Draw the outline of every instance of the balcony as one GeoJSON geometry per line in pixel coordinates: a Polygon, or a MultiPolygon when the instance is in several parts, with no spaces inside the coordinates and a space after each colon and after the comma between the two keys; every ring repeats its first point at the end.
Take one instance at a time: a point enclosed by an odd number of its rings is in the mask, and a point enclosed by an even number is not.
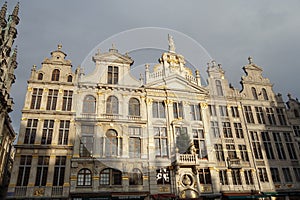
{"type": "Polygon", "coordinates": [[[51,192],[52,196],[62,196],[63,194],[63,186],[53,186],[52,189],[52,194],[51,192]]]}
{"type": "Polygon", "coordinates": [[[15,196],[24,196],[22,197],[26,196],[27,186],[16,186],[15,189],[15,196]]]}
{"type": "Polygon", "coordinates": [[[197,155],[195,154],[181,154],[177,153],[176,156],[176,163],[179,165],[196,165],[198,160],[197,155]]]}
{"type": "Polygon", "coordinates": [[[227,160],[228,164],[228,168],[242,168],[241,162],[240,158],[229,158],[228,156],[227,160]]]}

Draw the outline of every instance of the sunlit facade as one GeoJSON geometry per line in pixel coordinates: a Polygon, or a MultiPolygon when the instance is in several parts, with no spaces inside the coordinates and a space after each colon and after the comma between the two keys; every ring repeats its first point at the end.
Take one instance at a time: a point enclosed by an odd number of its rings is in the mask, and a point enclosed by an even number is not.
{"type": "Polygon", "coordinates": [[[114,46],[105,53],[98,52],[92,57],[96,67],[91,74],[84,74],[83,69],[78,67],[73,74],[71,62],[65,59],[66,54],[61,50],[61,46],[44,60],[39,70],[35,65],[32,69],[25,100],[13,171],[15,175],[11,180],[8,199],[71,199],[75,200],[100,199],[234,199],[250,197],[254,199],[281,199],[288,195],[290,199],[296,199],[300,192],[299,140],[300,136],[299,102],[291,97],[287,108],[280,95],[273,92],[270,80],[262,76],[262,68],[256,65],[250,56],[244,68],[245,74],[241,79],[242,90],[235,89],[228,83],[221,65],[217,65],[214,60],[207,65],[208,83],[203,86],[199,70],[194,72],[185,65],[184,57],[176,52],[173,40],[169,35],[169,51],[164,52],[155,66],[145,65],[145,75],[138,80],[131,74],[130,68],[134,61],[126,54],[122,55],[114,46]]]}

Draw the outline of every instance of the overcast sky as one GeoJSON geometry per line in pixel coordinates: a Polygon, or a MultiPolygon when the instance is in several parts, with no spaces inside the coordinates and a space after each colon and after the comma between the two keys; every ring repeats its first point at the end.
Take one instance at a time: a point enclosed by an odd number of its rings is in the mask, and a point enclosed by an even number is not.
{"type": "MultiPolygon", "coordinates": [[[[13,88],[12,94],[15,104],[14,110],[11,114],[15,131],[19,132],[19,123],[23,106],[27,83],[32,65],[36,64],[39,69],[44,58],[50,56],[50,52],[56,49],[60,42],[63,46],[62,50],[67,54],[73,65],[73,72],[78,65],[85,65],[85,61],[89,59],[89,55],[95,53],[96,47],[100,45],[102,51],[107,51],[106,45],[113,41],[118,49],[120,47],[121,53],[131,52],[132,56],[145,55],[148,43],[142,43],[150,40],[155,46],[149,46],[157,51],[148,51],[152,58],[158,52],[167,47],[167,30],[173,35],[177,52],[182,54],[189,61],[199,69],[203,77],[207,77],[205,64],[211,58],[215,59],[217,63],[221,63],[226,73],[226,77],[235,88],[240,88],[239,79],[243,74],[242,67],[247,64],[247,56],[252,56],[255,63],[264,69],[263,75],[271,80],[274,85],[274,92],[283,94],[285,99],[288,92],[294,97],[300,98],[299,74],[300,70],[300,11],[300,1],[283,1],[279,0],[267,1],[262,0],[244,1],[198,1],[154,0],[150,1],[132,0],[117,1],[113,0],[106,1],[92,0],[81,1],[77,0],[32,0],[28,1],[20,1],[20,23],[17,28],[19,33],[14,45],[18,45],[18,67],[15,73],[17,78],[13,88]],[[144,27],[151,27],[162,28],[166,38],[152,34],[153,29],[146,28],[143,30],[152,30],[139,35],[133,35],[122,38],[120,33],[135,29],[140,30],[144,27]],[[198,50],[188,49],[192,41],[199,46],[198,50]],[[200,54],[203,62],[195,63],[200,54]],[[140,46],[143,51],[135,52],[140,46]]],[[[8,13],[11,13],[18,0],[8,0],[8,13]]],[[[157,62],[158,57],[154,57],[153,63],[157,62]]],[[[134,63],[141,64],[142,60],[134,63]]],[[[93,68],[87,64],[86,68],[93,68]]],[[[2,6],[5,1],[0,1],[2,6]]]]}

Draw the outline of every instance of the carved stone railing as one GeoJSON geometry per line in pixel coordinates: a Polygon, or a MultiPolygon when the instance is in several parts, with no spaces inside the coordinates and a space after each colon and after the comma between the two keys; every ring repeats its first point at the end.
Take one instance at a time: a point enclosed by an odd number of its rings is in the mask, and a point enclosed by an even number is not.
{"type": "Polygon", "coordinates": [[[138,116],[128,115],[128,119],[130,120],[139,121],[141,120],[141,116],[138,116]]]}
{"type": "Polygon", "coordinates": [[[198,159],[196,154],[181,154],[177,153],[176,156],[176,163],[179,165],[195,165],[197,163],[198,159]]]}
{"type": "Polygon", "coordinates": [[[27,186],[16,186],[15,189],[15,196],[21,196],[25,197],[26,196],[27,186]]]}
{"type": "Polygon", "coordinates": [[[187,74],[185,76],[186,80],[187,80],[192,83],[197,84],[197,80],[194,76],[187,74]]]}
{"type": "Polygon", "coordinates": [[[53,186],[52,189],[52,194],[51,192],[52,196],[62,196],[63,194],[63,186],[53,186]]]}
{"type": "Polygon", "coordinates": [[[149,79],[152,80],[158,79],[164,76],[164,74],[163,70],[159,70],[161,71],[156,71],[149,74],[149,79]]]}
{"type": "Polygon", "coordinates": [[[103,118],[110,119],[119,119],[120,115],[116,114],[101,114],[102,119],[103,118]]]}

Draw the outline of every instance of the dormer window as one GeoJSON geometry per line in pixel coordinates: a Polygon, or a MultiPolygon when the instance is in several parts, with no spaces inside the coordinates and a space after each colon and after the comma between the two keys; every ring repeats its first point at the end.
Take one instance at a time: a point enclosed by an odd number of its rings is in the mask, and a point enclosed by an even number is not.
{"type": "Polygon", "coordinates": [[[118,84],[118,67],[114,66],[108,66],[108,70],[107,81],[108,84],[118,84]]]}
{"type": "Polygon", "coordinates": [[[52,79],[50,80],[55,81],[59,81],[60,71],[58,69],[54,69],[52,73],[52,79]]]}
{"type": "Polygon", "coordinates": [[[43,73],[39,73],[38,76],[38,80],[43,80],[43,73]]]}
{"type": "Polygon", "coordinates": [[[72,82],[72,75],[69,75],[67,79],[67,82],[72,82]]]}

